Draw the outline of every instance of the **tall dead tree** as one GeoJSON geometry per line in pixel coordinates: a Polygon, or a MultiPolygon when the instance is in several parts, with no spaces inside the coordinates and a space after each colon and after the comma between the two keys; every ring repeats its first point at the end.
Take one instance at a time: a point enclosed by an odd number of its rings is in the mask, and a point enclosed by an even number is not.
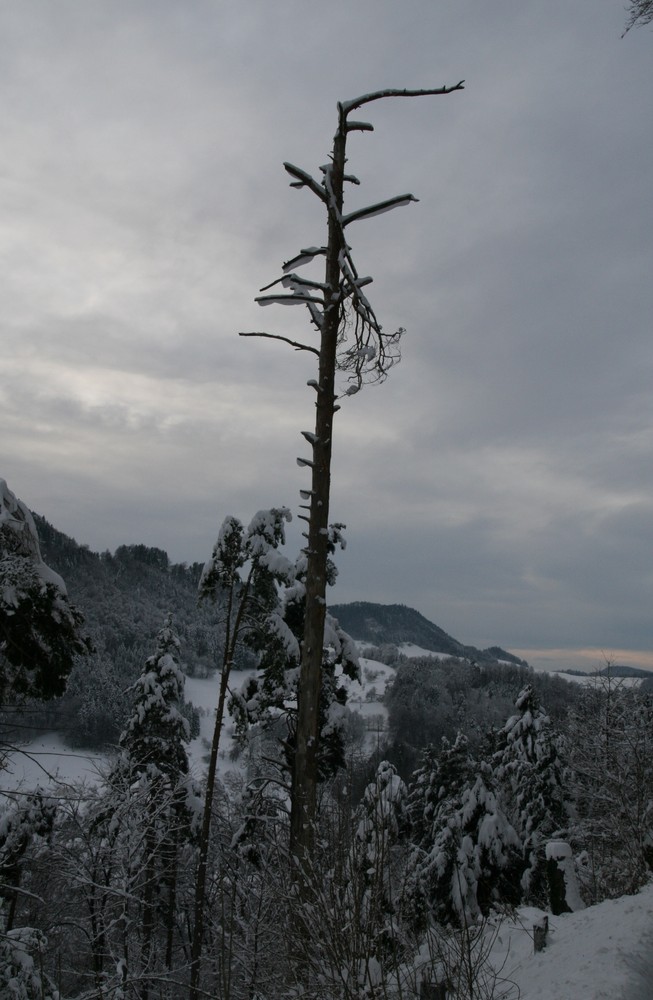
{"type": "Polygon", "coordinates": [[[399,342],[403,330],[385,334],[363,290],[373,279],[359,276],[345,232],[352,224],[417,200],[409,193],[345,214],[343,208],[345,183],[360,184],[355,176],[345,173],[347,138],[350,132],[374,131],[371,123],[350,119],[351,113],[364,105],[386,98],[443,95],[463,89],[463,80],[454,86],[420,90],[385,89],[338,104],[338,122],[329,163],[322,168],[321,182],[292,163],[284,163],[294,188],[308,188],[323,204],[327,214],[328,233],[326,245],[309,247],[283,265],[283,276],[264,288],[258,304],[306,305],[320,337],[319,347],[269,333],[257,332],[240,334],[278,339],[299,350],[310,351],[318,357],[318,378],[309,382],[316,394],[315,430],[301,432],[312,448],[312,459],[298,459],[299,464],[311,468],[311,490],[302,491],[308,522],[305,625],[298,699],[297,735],[292,787],[290,848],[296,860],[303,866],[311,853],[316,808],[318,716],[325,625],[331,458],[334,414],[337,410],[336,372],[346,372],[349,384],[345,396],[358,391],[364,383],[383,381],[392,365],[399,360],[399,342]],[[325,257],[325,280],[319,281],[297,275],[296,270],[325,257]],[[269,291],[279,284],[284,290],[269,291]]]}

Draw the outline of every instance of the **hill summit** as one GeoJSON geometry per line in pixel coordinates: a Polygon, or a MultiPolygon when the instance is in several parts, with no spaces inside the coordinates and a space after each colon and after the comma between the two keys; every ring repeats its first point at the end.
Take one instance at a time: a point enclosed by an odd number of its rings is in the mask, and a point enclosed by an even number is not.
{"type": "Polygon", "coordinates": [[[463,644],[414,609],[401,604],[389,605],[361,601],[343,604],[331,605],[329,611],[352,637],[360,642],[366,642],[376,646],[390,644],[399,646],[403,643],[410,643],[432,652],[479,662],[496,662],[500,660],[525,666],[526,662],[498,646],[480,650],[473,646],[463,644]]]}

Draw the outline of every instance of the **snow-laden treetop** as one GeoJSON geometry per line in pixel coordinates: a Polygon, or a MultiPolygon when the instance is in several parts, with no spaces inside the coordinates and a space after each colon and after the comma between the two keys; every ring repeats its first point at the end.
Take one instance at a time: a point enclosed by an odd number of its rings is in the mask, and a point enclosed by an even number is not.
{"type": "Polygon", "coordinates": [[[6,480],[0,478],[0,555],[11,553],[27,559],[31,562],[35,571],[44,583],[54,585],[64,596],[67,592],[65,584],[62,578],[45,564],[41,555],[37,530],[31,513],[26,505],[9,489],[6,480]]]}

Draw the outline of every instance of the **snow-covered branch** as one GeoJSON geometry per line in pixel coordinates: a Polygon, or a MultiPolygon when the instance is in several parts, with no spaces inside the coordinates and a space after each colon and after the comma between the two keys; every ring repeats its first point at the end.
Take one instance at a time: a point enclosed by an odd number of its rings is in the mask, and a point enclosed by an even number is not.
{"type": "MultiPolygon", "coordinates": [[[[374,101],[390,97],[407,97],[434,96],[447,94],[464,89],[464,79],[454,86],[443,86],[439,88],[414,90],[406,89],[397,89],[391,88],[373,92],[351,100],[338,103],[345,116],[353,110],[374,101]]],[[[361,123],[351,123],[360,126],[361,123]]]]}

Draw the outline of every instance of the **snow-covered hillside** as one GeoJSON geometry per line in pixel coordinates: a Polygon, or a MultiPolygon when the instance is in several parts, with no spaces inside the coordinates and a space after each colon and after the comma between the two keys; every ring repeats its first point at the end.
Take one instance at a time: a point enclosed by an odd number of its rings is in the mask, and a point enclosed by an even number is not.
{"type": "MultiPolygon", "coordinates": [[[[536,955],[533,948],[533,925],[544,913],[533,908],[521,908],[516,919],[505,920],[498,927],[490,955],[491,963],[498,976],[494,996],[508,1000],[644,1000],[653,1000],[653,885],[649,885],[637,895],[607,901],[576,913],[549,917],[549,934],[546,950],[536,955]]],[[[48,772],[67,784],[80,779],[93,780],[103,756],[72,751],[65,747],[59,734],[44,734],[24,748],[27,753],[13,754],[8,769],[0,777],[0,787],[9,790],[21,785],[23,789],[48,785],[48,772]]],[[[384,719],[386,711],[381,701],[386,684],[394,674],[393,668],[364,657],[361,662],[362,683],[352,685],[349,707],[369,719],[384,719]]],[[[186,696],[200,711],[201,733],[191,744],[191,757],[196,774],[201,773],[212,731],[217,689],[217,678],[187,679],[186,696]]],[[[220,758],[219,773],[224,778],[227,772],[242,765],[230,761],[231,723],[227,720],[220,758]]],[[[234,677],[235,687],[244,678],[234,677]]]]}
{"type": "Polygon", "coordinates": [[[639,894],[606,901],[578,912],[549,918],[549,933],[546,948],[539,954],[533,954],[532,925],[542,912],[529,907],[520,910],[520,920],[507,922],[501,928],[492,955],[494,967],[501,970],[501,978],[506,980],[506,1000],[618,1000],[651,1000],[653,994],[653,884],[649,884],[639,894]]]}

